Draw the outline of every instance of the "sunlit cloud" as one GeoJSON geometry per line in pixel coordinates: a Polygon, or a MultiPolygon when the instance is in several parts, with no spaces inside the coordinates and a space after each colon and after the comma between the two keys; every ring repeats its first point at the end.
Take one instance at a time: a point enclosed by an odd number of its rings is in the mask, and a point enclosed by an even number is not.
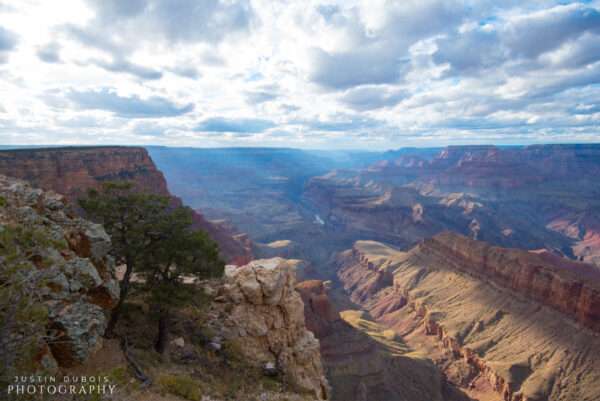
{"type": "Polygon", "coordinates": [[[532,2],[453,1],[319,0],[292,2],[265,0],[64,0],[59,8],[49,2],[29,0],[0,9],[0,144],[152,144],[198,146],[286,146],[324,148],[383,148],[470,143],[600,142],[600,1],[571,2],[543,0],[532,2]]]}

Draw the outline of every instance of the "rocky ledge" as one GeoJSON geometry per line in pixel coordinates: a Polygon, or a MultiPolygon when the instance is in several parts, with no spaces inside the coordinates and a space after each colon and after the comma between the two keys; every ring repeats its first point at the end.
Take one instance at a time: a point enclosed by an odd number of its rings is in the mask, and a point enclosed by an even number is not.
{"type": "Polygon", "coordinates": [[[294,263],[282,258],[256,260],[242,267],[227,266],[224,283],[219,290],[211,312],[214,318],[210,324],[226,341],[235,344],[240,353],[248,360],[252,361],[267,372],[280,375],[285,382],[299,391],[309,393],[318,400],[328,399],[329,388],[322,366],[319,348],[319,342],[305,325],[304,307],[300,294],[294,289],[296,282],[294,263]]]}
{"type": "Polygon", "coordinates": [[[17,275],[25,271],[35,272],[37,287],[32,289],[35,302],[43,305],[47,317],[46,328],[51,335],[40,340],[35,362],[47,368],[59,366],[69,367],[82,362],[92,353],[100,348],[107,321],[106,314],[118,301],[119,287],[115,277],[114,261],[109,254],[111,242],[102,226],[74,216],[65,205],[64,197],[56,193],[34,188],[20,180],[0,176],[0,234],[5,234],[0,252],[0,266],[5,274],[18,265],[17,275]],[[19,232],[20,237],[9,234],[19,232]]]}

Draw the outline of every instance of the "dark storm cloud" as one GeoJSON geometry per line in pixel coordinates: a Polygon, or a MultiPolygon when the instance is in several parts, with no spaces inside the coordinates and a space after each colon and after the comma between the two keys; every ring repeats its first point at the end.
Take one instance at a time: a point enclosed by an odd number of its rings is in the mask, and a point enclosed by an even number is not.
{"type": "Polygon", "coordinates": [[[171,117],[183,115],[193,110],[194,106],[192,103],[180,106],[165,98],[155,96],[143,99],[135,95],[128,97],[121,96],[112,90],[104,88],[100,90],[94,90],[80,91],[72,90],[66,93],[66,98],[76,105],[79,109],[103,110],[111,112],[121,117],[132,118],[148,118],[171,117]]]}
{"type": "Polygon", "coordinates": [[[200,132],[212,132],[235,133],[243,134],[246,133],[257,133],[265,131],[271,128],[275,127],[275,123],[269,120],[263,119],[242,118],[236,119],[220,117],[215,117],[204,120],[197,125],[194,130],[200,132]]]}

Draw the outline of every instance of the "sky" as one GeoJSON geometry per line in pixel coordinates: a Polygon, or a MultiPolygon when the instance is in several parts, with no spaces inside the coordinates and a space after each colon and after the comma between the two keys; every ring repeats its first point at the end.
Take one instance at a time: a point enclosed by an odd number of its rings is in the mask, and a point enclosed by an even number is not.
{"type": "Polygon", "coordinates": [[[281,0],[0,0],[0,145],[76,145],[110,144],[212,147],[229,146],[263,146],[377,150],[407,146],[441,146],[451,144],[508,144],[600,142],[600,0],[573,2],[562,1],[344,0],[281,0]]]}

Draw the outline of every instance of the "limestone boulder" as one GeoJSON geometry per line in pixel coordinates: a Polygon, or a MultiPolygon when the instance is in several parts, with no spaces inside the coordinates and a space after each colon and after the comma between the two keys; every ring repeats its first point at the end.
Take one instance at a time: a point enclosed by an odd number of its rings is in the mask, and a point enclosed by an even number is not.
{"type": "Polygon", "coordinates": [[[319,348],[319,342],[306,326],[304,314],[304,304],[300,295],[296,290],[295,262],[280,258],[256,260],[242,267],[227,266],[224,283],[220,288],[213,306],[215,319],[210,323],[214,329],[221,333],[226,342],[235,343],[240,353],[259,368],[264,369],[269,365],[271,374],[274,367],[281,375],[283,380],[300,391],[312,394],[317,399],[327,399],[329,395],[329,386],[324,375],[319,348]]]}

